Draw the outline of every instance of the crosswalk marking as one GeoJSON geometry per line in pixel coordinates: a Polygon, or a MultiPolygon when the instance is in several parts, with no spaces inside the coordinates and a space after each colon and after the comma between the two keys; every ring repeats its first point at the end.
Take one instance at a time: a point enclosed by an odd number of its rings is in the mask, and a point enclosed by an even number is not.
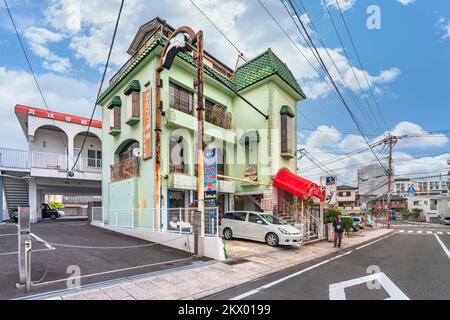
{"type": "Polygon", "coordinates": [[[432,234],[441,235],[450,235],[450,231],[446,231],[428,230],[406,230],[402,229],[395,232],[402,234],[425,234],[434,235],[432,234]]]}

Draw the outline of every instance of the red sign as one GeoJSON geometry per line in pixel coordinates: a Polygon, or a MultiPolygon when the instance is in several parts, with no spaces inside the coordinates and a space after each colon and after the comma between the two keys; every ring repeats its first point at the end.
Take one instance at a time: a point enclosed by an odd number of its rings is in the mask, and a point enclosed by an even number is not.
{"type": "MultiPolygon", "coordinates": [[[[25,114],[25,115],[51,119],[53,120],[60,121],[86,126],[90,125],[89,124],[90,119],[82,117],[46,110],[37,108],[20,105],[15,105],[15,113],[18,114],[25,114]]],[[[92,120],[91,127],[102,128],[102,122],[98,120],[92,120]]]]}
{"type": "Polygon", "coordinates": [[[151,88],[147,88],[143,93],[142,102],[143,100],[143,159],[146,160],[151,158],[152,156],[152,110],[151,105],[152,107],[151,94],[151,88]]]}

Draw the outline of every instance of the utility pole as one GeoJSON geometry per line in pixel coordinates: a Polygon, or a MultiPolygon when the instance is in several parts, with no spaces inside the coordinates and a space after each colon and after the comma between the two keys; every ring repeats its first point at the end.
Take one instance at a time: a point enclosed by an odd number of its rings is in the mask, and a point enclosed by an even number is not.
{"type": "Polygon", "coordinates": [[[203,72],[204,67],[203,62],[204,53],[203,46],[203,32],[199,31],[197,34],[197,97],[198,131],[197,154],[198,164],[197,171],[198,177],[197,181],[198,209],[201,214],[201,231],[200,233],[202,237],[204,236],[205,228],[204,197],[204,124],[204,106],[203,95],[204,91],[203,72]]]}
{"type": "Polygon", "coordinates": [[[389,137],[385,140],[388,140],[389,148],[388,170],[388,180],[387,201],[387,208],[386,213],[387,215],[386,220],[387,228],[390,229],[391,207],[391,201],[392,179],[393,174],[392,165],[392,150],[399,138],[395,136],[392,136],[389,132],[389,137]]]}

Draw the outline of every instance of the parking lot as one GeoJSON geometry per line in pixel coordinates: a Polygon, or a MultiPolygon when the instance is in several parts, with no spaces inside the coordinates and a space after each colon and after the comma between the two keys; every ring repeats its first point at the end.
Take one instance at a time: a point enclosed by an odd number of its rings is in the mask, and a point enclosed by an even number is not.
{"type": "MultiPolygon", "coordinates": [[[[35,284],[30,295],[58,290],[65,290],[68,286],[67,278],[74,275],[67,271],[79,269],[81,286],[91,285],[96,283],[115,280],[183,266],[189,266],[195,263],[202,263],[197,259],[193,258],[190,253],[147,241],[131,237],[89,225],[87,222],[77,221],[46,221],[31,226],[32,237],[31,274],[32,280],[35,284]]],[[[22,290],[16,288],[16,284],[19,280],[17,252],[18,248],[17,227],[13,224],[0,225],[0,299],[12,299],[27,296],[22,290]]]]}

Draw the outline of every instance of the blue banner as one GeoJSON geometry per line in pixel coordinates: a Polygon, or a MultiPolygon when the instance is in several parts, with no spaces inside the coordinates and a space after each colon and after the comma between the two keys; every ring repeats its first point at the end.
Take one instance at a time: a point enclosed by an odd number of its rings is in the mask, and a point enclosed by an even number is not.
{"type": "Polygon", "coordinates": [[[217,152],[216,148],[205,149],[204,164],[204,196],[205,206],[214,207],[216,206],[218,188],[217,169],[217,152]]]}

